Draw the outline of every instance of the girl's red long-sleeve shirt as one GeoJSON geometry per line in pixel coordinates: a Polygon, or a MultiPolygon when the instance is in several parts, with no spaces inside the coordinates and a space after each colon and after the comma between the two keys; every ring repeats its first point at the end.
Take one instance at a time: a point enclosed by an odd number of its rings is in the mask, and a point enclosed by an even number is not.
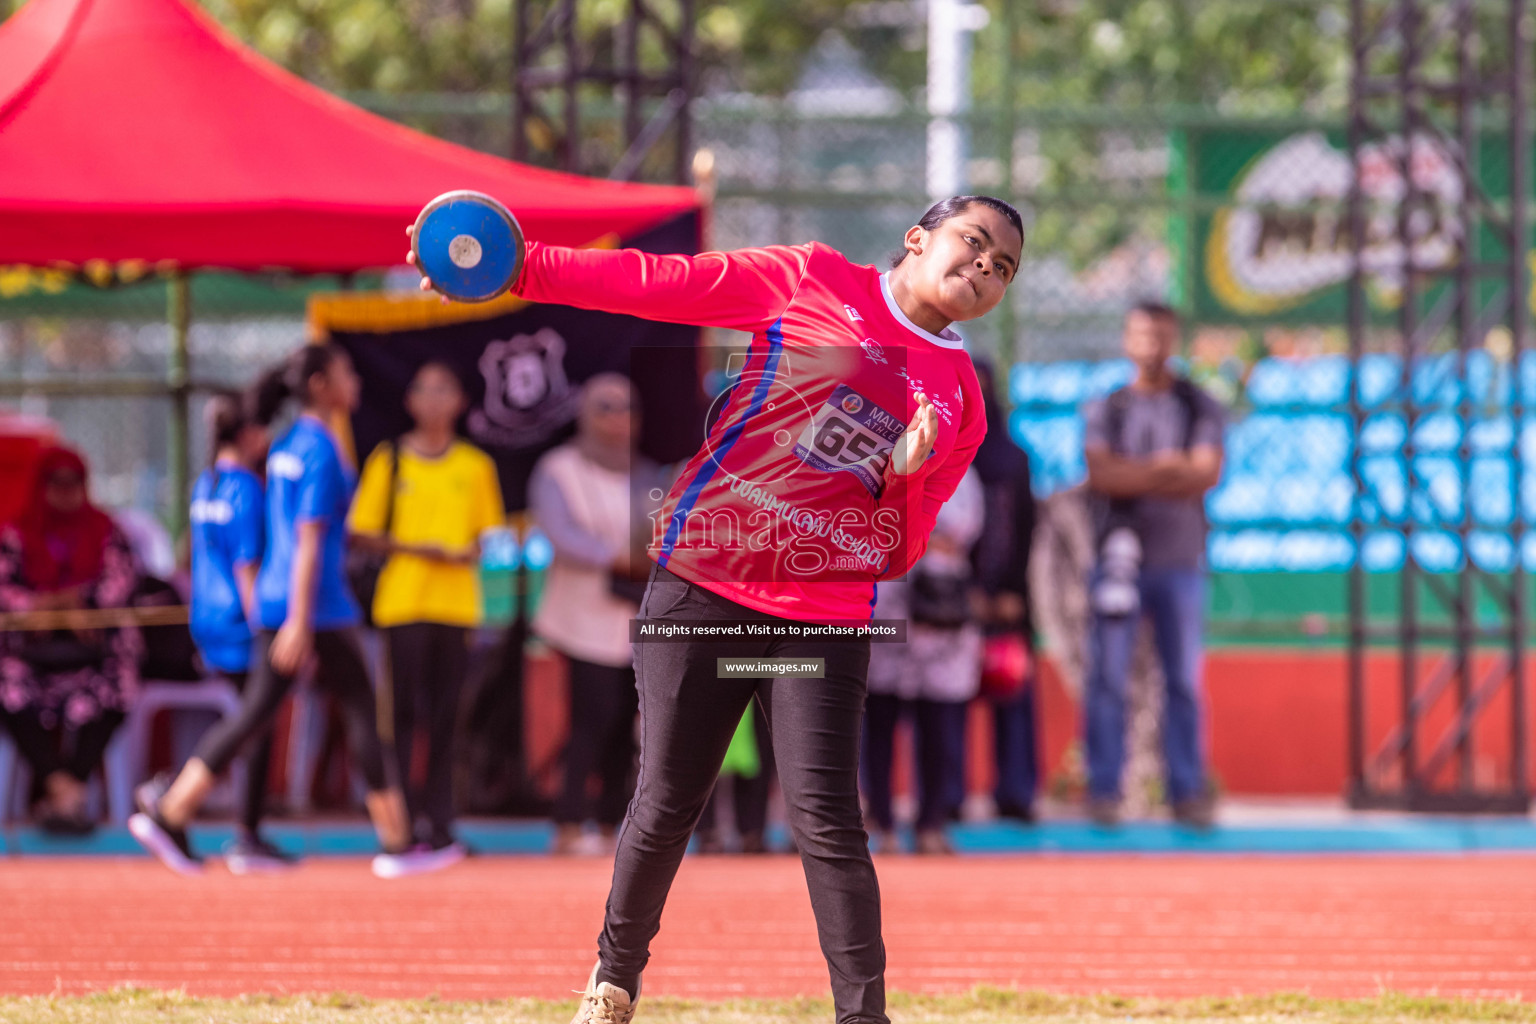
{"type": "Polygon", "coordinates": [[[650,556],[675,574],[727,599],[772,615],[813,623],[865,621],[872,617],[876,581],[901,576],[923,552],[940,507],[954,492],[986,432],[983,403],[973,366],[957,334],[932,334],[915,326],[896,306],[884,276],[818,243],[686,256],[623,250],[577,249],[531,243],[516,292],[529,300],[621,313],[654,320],[741,330],[753,336],[732,387],[715,401],[718,413],[699,450],[678,475],[655,520],[650,556]],[[904,477],[890,472],[890,449],[914,414],[918,390],[934,402],[939,430],[933,452],[922,466],[904,477]]]}

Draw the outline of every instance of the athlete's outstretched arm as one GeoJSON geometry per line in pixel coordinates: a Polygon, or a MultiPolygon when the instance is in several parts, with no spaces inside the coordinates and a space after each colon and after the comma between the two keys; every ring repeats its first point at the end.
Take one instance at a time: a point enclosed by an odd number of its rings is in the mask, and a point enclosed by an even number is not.
{"type": "Polygon", "coordinates": [[[757,332],[769,326],[783,313],[798,287],[810,256],[810,246],[781,246],[689,255],[648,253],[633,249],[613,250],[568,248],[530,243],[522,276],[513,290],[529,300],[633,315],[649,319],[757,332]]]}
{"type": "MultiPolygon", "coordinates": [[[[633,249],[574,248],[530,242],[520,278],[511,291],[531,301],[628,314],[659,321],[734,329],[755,333],[771,325],[782,314],[798,288],[811,255],[810,245],[768,247],[689,255],[648,253],[633,249]]],[[[414,265],[413,252],[407,258],[414,265]]]]}

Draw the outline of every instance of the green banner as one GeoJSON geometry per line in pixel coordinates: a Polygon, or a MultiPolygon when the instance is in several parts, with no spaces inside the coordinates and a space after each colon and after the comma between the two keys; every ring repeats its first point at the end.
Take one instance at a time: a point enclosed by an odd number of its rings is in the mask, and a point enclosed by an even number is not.
{"type": "MultiPolygon", "coordinates": [[[[1181,203],[1172,238],[1177,264],[1177,297],[1196,318],[1206,322],[1343,323],[1347,312],[1347,282],[1352,269],[1347,203],[1352,171],[1343,129],[1292,130],[1188,129],[1175,133],[1170,185],[1181,203]]],[[[1404,249],[1398,223],[1405,187],[1404,160],[1423,199],[1406,218],[1414,263],[1435,275],[1453,269],[1465,237],[1480,261],[1502,261],[1505,251],[1486,219],[1463,224],[1461,158],[1452,138],[1427,132],[1406,143],[1401,136],[1373,141],[1361,153],[1361,183],[1365,201],[1365,248],[1363,257],[1369,318],[1380,324],[1394,324],[1402,306],[1404,249]]],[[[1482,194],[1496,203],[1508,197],[1507,136],[1485,133],[1470,160],[1482,194]]],[[[1478,288],[1485,303],[1501,283],[1485,278],[1478,288]]],[[[1424,303],[1432,305],[1444,279],[1423,288],[1424,303]]]]}

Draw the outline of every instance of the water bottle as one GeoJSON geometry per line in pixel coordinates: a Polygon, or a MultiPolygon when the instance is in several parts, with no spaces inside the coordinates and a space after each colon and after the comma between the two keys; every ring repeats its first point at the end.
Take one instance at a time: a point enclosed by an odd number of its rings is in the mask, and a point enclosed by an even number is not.
{"type": "Polygon", "coordinates": [[[1099,578],[1092,595],[1094,610],[1105,617],[1120,617],[1134,614],[1139,609],[1139,571],[1142,555],[1141,545],[1135,531],[1127,527],[1120,527],[1111,531],[1105,539],[1100,555],[1099,578]]]}
{"type": "Polygon", "coordinates": [[[520,558],[519,544],[515,532],[507,527],[497,527],[486,531],[481,536],[480,576],[483,622],[486,626],[503,627],[513,622],[516,610],[516,574],[520,558]]]}
{"type": "Polygon", "coordinates": [[[553,546],[545,534],[536,527],[529,527],[522,544],[522,562],[525,575],[524,614],[530,623],[536,613],[543,594],[546,575],[554,556],[553,546]]]}

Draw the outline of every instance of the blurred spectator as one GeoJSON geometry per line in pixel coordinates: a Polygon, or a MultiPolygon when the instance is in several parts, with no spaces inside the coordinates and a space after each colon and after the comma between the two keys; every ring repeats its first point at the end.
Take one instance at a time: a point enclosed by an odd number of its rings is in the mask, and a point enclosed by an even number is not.
{"type": "Polygon", "coordinates": [[[532,629],[569,663],[570,729],[565,761],[564,788],[555,805],[556,853],[580,852],[584,822],[594,816],[605,840],[610,842],[633,794],[635,761],[634,723],[638,707],[628,623],[637,613],[649,564],[643,555],[644,515],[632,515],[632,508],[660,483],[659,471],[635,451],[640,414],[636,392],[628,378],[607,372],[590,378],[582,388],[576,438],[543,455],[530,478],[530,505],[534,520],[551,540],[555,553],[532,629]],[[588,806],[588,784],[595,773],[601,786],[595,809],[588,806]]]}
{"type": "Polygon", "coordinates": [[[372,619],[386,638],[386,674],[393,719],[393,742],[400,778],[416,837],[432,867],[447,866],[466,854],[453,835],[452,751],[461,690],[468,667],[469,630],[481,624],[482,608],[477,570],[480,534],[507,521],[494,462],[484,452],[455,435],[455,426],[467,406],[462,384],[454,372],[444,364],[428,362],[418,370],[409,387],[405,402],[415,427],[395,441],[382,443],[367,460],[348,522],[354,542],[387,554],[373,599],[372,619]],[[419,711],[425,711],[427,751],[424,787],[414,784],[419,711]]]}
{"type": "Polygon", "coordinates": [[[1163,730],[1168,797],[1176,819],[1199,826],[1210,825],[1213,810],[1205,772],[1199,688],[1202,663],[1206,535],[1204,495],[1220,481],[1224,414],[1220,405],[1188,380],[1176,376],[1167,365],[1181,334],[1177,315],[1165,305],[1144,302],[1126,316],[1123,347],[1137,369],[1133,383],[1086,407],[1084,445],[1094,509],[1097,562],[1090,585],[1091,618],[1085,707],[1090,813],[1101,825],[1118,823],[1125,741],[1127,680],[1140,619],[1149,616],[1164,675],[1167,695],[1163,730]]]}
{"type": "Polygon", "coordinates": [[[907,618],[907,644],[874,643],[871,648],[863,757],[865,795],[877,831],[876,846],[883,850],[893,849],[892,773],[896,725],[904,713],[913,717],[918,801],[916,848],[921,853],[952,852],[942,827],[958,810],[950,781],[964,774],[964,722],[968,704],[978,693],[983,637],[975,619],[970,552],[982,529],[984,493],[979,475],[972,466],[940,510],[925,553],[903,581],[882,582],[878,588],[874,619],[907,618]]]}
{"type": "MultiPolygon", "coordinates": [[[[0,712],[43,795],[33,812],[41,826],[58,831],[84,834],[94,826],[86,810],[86,783],[138,691],[141,636],[135,627],[65,628],[0,632],[0,712]]],[[[50,448],[39,457],[31,499],[14,524],[0,531],[0,612],[44,612],[125,607],[140,579],[128,541],[109,516],[89,501],[87,465],[79,455],[65,448],[50,448]]]]}
{"type": "Polygon", "coordinates": [[[1035,662],[1035,635],[1028,581],[1029,561],[1036,514],[1028,454],[1013,441],[991,364],[978,361],[977,370],[986,407],[987,432],[973,463],[983,488],[983,529],[971,557],[976,583],[984,597],[981,620],[987,659],[981,687],[993,709],[996,781],[994,800],[998,816],[1033,823],[1037,780],[1035,662]]]}
{"type": "MultiPolygon", "coordinates": [[[[229,680],[241,693],[247,688],[256,619],[255,584],[265,543],[263,482],[258,474],[266,461],[270,440],[267,424],[275,411],[275,398],[256,394],[249,404],[236,392],[214,395],[206,408],[212,464],[194,483],[190,512],[191,560],[190,627],[205,667],[229,680]]],[[[225,849],[226,864],[236,875],[286,867],[293,859],[260,835],[273,740],[270,732],[257,739],[246,760],[246,781],[237,836],[225,849]]]]}
{"type": "Polygon", "coordinates": [[[723,853],[727,849],[719,811],[722,789],[729,787],[731,805],[741,854],[755,854],[767,852],[765,835],[774,765],[766,718],[760,704],[754,699],[750,704],[727,753],[720,777],[696,825],[700,853],[723,853]]]}
{"type": "Polygon", "coordinates": [[[266,464],[266,547],[254,586],[257,627],[250,659],[251,673],[238,710],[207,733],[174,780],[162,776],[137,788],[135,796],[139,812],[129,817],[129,831],[144,847],[177,873],[200,873],[202,861],[193,849],[186,829],[231,761],[253,741],[271,731],[275,717],[305,664],[315,659],[317,683],[341,702],[352,754],[369,790],[364,800],[383,849],[372,864],[375,875],[394,878],[418,870],[416,853],[410,848],[410,824],[402,794],[389,783],[378,733],[375,695],[357,634],[359,611],[344,571],[345,521],[356,478],[329,425],[356,410],[361,386],[346,351],[333,345],[310,344],[262,377],[257,392],[271,397],[274,411],[290,398],[301,401],[300,415],[270,450],[266,464]]]}

